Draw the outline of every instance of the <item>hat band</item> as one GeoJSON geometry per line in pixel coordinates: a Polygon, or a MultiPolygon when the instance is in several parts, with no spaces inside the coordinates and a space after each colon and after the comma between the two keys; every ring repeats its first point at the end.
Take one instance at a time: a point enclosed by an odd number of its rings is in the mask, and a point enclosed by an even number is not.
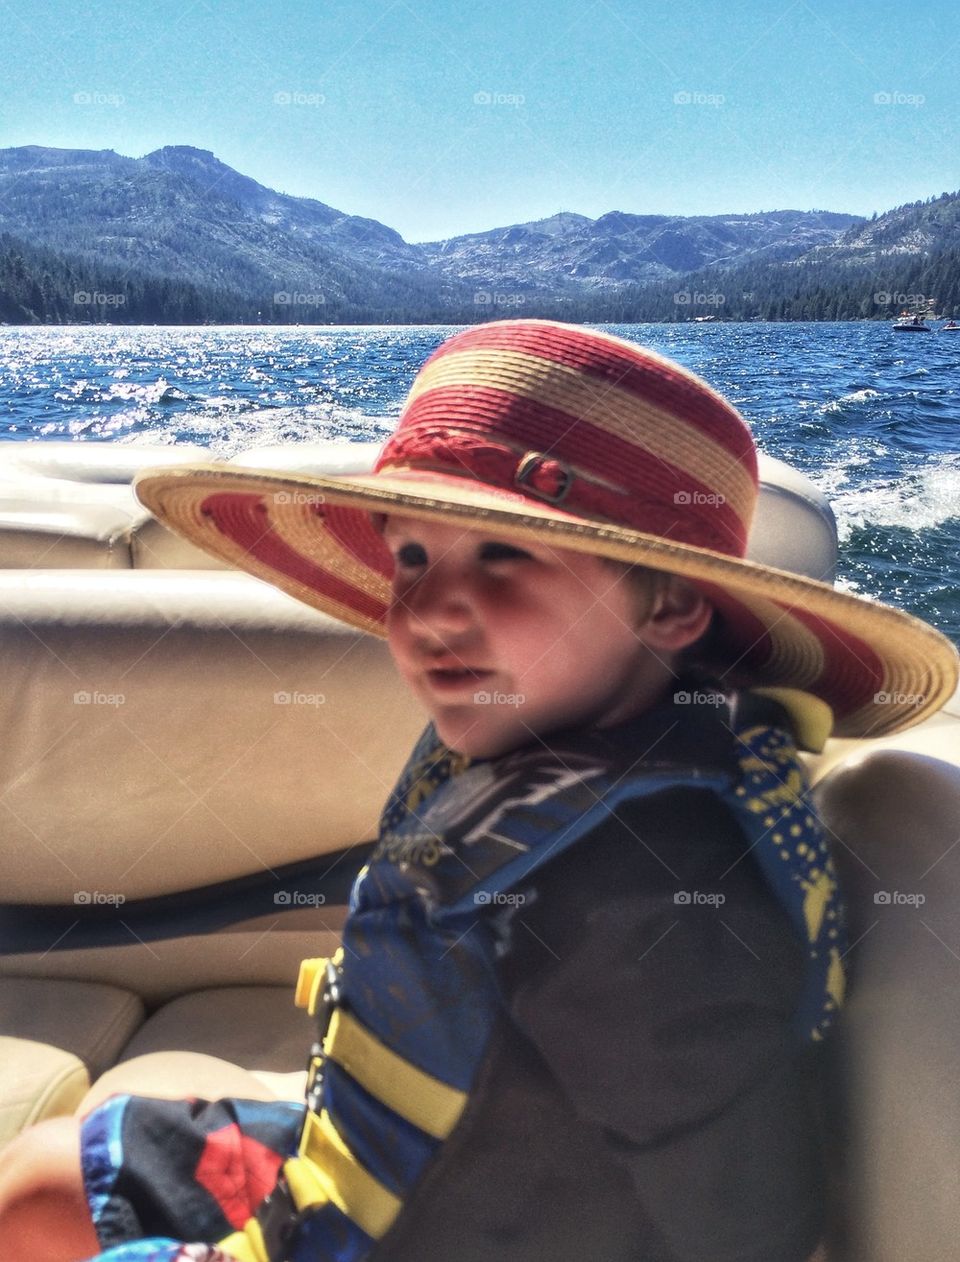
{"type": "Polygon", "coordinates": [[[421,429],[395,433],[386,444],[376,466],[376,473],[418,471],[467,479],[498,489],[528,496],[563,509],[566,513],[643,532],[660,534],[682,542],[736,556],[743,555],[740,538],[723,531],[719,523],[690,508],[690,494],[668,501],[639,489],[630,491],[601,480],[550,454],[480,439],[475,431],[445,428],[426,433],[421,429]],[[677,504],[684,504],[684,514],[678,513],[677,504]]]}

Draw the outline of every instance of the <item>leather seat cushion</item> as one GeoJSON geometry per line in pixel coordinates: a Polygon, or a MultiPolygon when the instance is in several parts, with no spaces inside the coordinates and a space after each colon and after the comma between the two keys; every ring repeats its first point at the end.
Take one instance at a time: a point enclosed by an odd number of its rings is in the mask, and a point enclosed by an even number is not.
{"type": "Polygon", "coordinates": [[[0,1035],[0,1079],[2,1086],[0,1097],[0,1147],[25,1127],[49,1117],[68,1115],[74,1111],[90,1085],[90,1078],[84,1063],[73,1054],[46,1043],[0,1035]]]}
{"type": "Polygon", "coordinates": [[[285,1074],[303,1069],[315,1029],[315,1020],[293,1005],[293,987],[239,986],[198,991],[174,999],[155,1012],[138,1031],[124,1050],[121,1060],[125,1061],[143,1054],[176,1050],[202,1053],[224,1059],[247,1070],[285,1074]]]}
{"type": "Polygon", "coordinates": [[[89,1069],[91,1078],[95,1078],[114,1062],[144,1018],[144,1007],[139,997],[124,989],[99,983],[43,978],[1,977],[0,982],[0,1036],[47,1045],[75,1057],[89,1069]]]}
{"type": "Polygon", "coordinates": [[[132,564],[128,518],[114,510],[97,506],[56,508],[48,509],[32,505],[21,508],[3,503],[0,507],[0,568],[18,570],[45,569],[130,569],[132,564]]]}

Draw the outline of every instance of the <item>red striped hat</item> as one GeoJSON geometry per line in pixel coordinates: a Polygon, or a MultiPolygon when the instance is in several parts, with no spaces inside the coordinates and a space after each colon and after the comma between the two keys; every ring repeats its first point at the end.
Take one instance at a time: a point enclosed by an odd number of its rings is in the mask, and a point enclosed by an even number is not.
{"type": "Polygon", "coordinates": [[[695,375],[642,347],[597,331],[545,321],[517,320],[486,324],[455,335],[438,348],[417,375],[394,434],[385,444],[373,474],[337,477],[250,471],[216,465],[147,471],[137,479],[137,494],[160,520],[201,548],[345,622],[383,636],[393,563],[377,527],[377,513],[426,518],[644,565],[694,580],[720,612],[726,659],[739,679],[807,691],[833,708],[836,735],[880,735],[910,726],[943,705],[957,685],[957,651],[940,633],[903,612],[834,590],[830,585],[744,560],[757,493],[756,454],[750,431],[736,410],[695,375]]]}

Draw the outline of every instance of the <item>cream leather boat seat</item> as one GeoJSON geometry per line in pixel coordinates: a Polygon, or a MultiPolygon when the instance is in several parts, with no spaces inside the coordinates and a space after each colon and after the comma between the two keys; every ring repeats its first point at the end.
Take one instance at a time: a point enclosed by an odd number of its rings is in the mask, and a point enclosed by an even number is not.
{"type": "Polygon", "coordinates": [[[876,1262],[937,1262],[956,1255],[957,1171],[960,1158],[960,1093],[956,1091],[960,1022],[960,764],[960,725],[940,747],[953,761],[888,746],[861,751],[835,766],[818,784],[814,793],[822,816],[833,837],[835,858],[849,903],[851,944],[847,958],[851,988],[841,1024],[838,1056],[850,1117],[848,1190],[859,1208],[853,1253],[876,1262]]]}
{"type": "MultiPolygon", "coordinates": [[[[201,461],[210,457],[203,448],[192,446],[136,445],[104,442],[34,441],[22,442],[0,441],[0,569],[131,568],[134,563],[132,539],[137,527],[151,517],[135,498],[130,484],[136,471],[147,463],[172,464],[201,461]]],[[[198,551],[192,564],[207,568],[198,551]]]]}
{"type": "Polygon", "coordinates": [[[0,1139],[43,1117],[72,1112],[92,1083],[116,1061],[145,1016],[142,1000],[129,991],[110,985],[65,979],[0,977],[0,1139]]]}
{"type": "Polygon", "coordinates": [[[383,800],[424,723],[424,716],[397,678],[383,643],[332,621],[250,577],[233,572],[0,570],[0,871],[0,1136],[45,1113],[70,1111],[90,1078],[125,1055],[182,1050],[215,1054],[252,1071],[289,1073],[301,1070],[312,1030],[292,1001],[299,961],[336,950],[352,878],[369,848],[383,800]]]}

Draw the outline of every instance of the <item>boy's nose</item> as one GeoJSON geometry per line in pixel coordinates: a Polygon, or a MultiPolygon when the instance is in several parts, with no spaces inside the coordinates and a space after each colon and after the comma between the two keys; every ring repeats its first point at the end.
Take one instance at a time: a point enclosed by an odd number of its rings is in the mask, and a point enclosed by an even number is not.
{"type": "Polygon", "coordinates": [[[442,566],[435,566],[421,577],[403,596],[402,603],[408,613],[415,628],[418,622],[434,631],[459,632],[469,627],[474,619],[474,605],[470,595],[468,583],[459,575],[444,572],[442,566]]]}

